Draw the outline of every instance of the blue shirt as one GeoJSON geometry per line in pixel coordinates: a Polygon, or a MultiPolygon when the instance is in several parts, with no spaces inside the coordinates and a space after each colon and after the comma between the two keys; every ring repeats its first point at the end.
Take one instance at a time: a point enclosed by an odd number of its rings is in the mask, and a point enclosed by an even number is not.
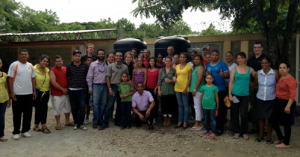
{"type": "Polygon", "coordinates": [[[275,98],[276,89],[276,85],[277,81],[276,80],[275,71],[273,69],[269,69],[271,70],[266,74],[261,70],[258,71],[258,83],[259,87],[258,90],[257,95],[256,95],[258,99],[265,101],[270,100],[274,100],[275,98]]]}
{"type": "Polygon", "coordinates": [[[214,80],[213,84],[217,86],[219,90],[219,91],[223,91],[226,90],[225,78],[220,76],[219,75],[221,68],[223,72],[229,71],[228,67],[226,63],[222,61],[219,61],[218,63],[212,66],[211,63],[211,61],[206,67],[206,71],[210,71],[214,76],[214,80]]]}

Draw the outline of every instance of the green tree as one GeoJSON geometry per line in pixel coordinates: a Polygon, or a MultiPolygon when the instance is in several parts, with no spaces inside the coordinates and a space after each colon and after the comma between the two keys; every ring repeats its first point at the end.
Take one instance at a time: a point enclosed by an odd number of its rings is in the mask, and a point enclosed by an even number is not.
{"type": "Polygon", "coordinates": [[[207,29],[201,31],[201,35],[204,36],[218,35],[222,35],[225,33],[223,31],[215,29],[215,26],[211,23],[207,29]]]}
{"type": "MultiPolygon", "coordinates": [[[[267,50],[274,63],[278,62],[279,58],[283,60],[288,60],[291,49],[292,34],[296,31],[296,17],[299,13],[298,11],[300,0],[228,0],[158,0],[152,1],[150,0],[133,0],[132,3],[138,2],[138,7],[132,12],[135,17],[139,16],[148,18],[153,15],[157,20],[156,22],[163,27],[168,27],[172,24],[181,19],[183,11],[188,9],[205,11],[205,9],[216,10],[220,10],[221,19],[225,19],[233,17],[232,25],[234,30],[238,31],[249,27],[250,22],[256,21],[259,30],[263,36],[267,43],[267,50]],[[282,35],[284,39],[282,49],[280,54],[278,40],[278,36],[282,35]]],[[[253,28],[257,28],[255,25],[253,28]]]]}
{"type": "Polygon", "coordinates": [[[14,32],[18,32],[21,27],[19,21],[20,19],[18,13],[17,15],[17,11],[20,7],[20,4],[12,0],[0,0],[0,33],[14,32]]]}

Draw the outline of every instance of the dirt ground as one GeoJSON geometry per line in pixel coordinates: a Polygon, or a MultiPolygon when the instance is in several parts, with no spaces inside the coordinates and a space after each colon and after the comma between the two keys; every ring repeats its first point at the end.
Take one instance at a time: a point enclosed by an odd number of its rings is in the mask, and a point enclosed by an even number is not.
{"type": "MultiPolygon", "coordinates": [[[[284,157],[300,156],[300,120],[296,119],[295,124],[292,128],[292,132],[290,148],[286,149],[279,149],[274,147],[274,144],[270,145],[263,141],[259,143],[253,141],[258,135],[251,135],[249,140],[240,139],[236,140],[231,137],[232,133],[229,129],[221,136],[214,139],[210,139],[205,135],[201,135],[199,131],[192,131],[172,128],[176,125],[176,120],[173,121],[171,126],[163,126],[159,120],[155,125],[155,129],[150,132],[145,124],[140,128],[134,128],[121,130],[110,122],[110,127],[102,131],[92,128],[92,124],[87,125],[88,131],[79,130],[75,130],[71,127],[67,127],[63,126],[63,130],[55,130],[55,119],[52,115],[52,109],[49,105],[47,125],[52,132],[51,134],[44,134],[40,132],[35,132],[31,130],[32,138],[26,138],[22,137],[18,140],[13,140],[11,133],[13,129],[12,116],[12,110],[10,107],[6,112],[5,137],[10,140],[7,142],[0,142],[0,147],[1,157],[25,157],[32,156],[37,157],[41,156],[46,157],[64,156],[68,157],[103,156],[119,157],[126,156],[139,156],[143,157],[162,156],[166,157],[181,156],[193,156],[197,157],[206,156],[226,156],[235,157],[248,156],[261,157],[286,156],[284,157]]],[[[276,140],[275,134],[273,131],[273,139],[276,140]]],[[[92,119],[92,113],[89,118],[92,119]]],[[[61,121],[64,122],[64,117],[61,121]]],[[[191,125],[194,122],[190,121],[191,125]]],[[[32,124],[33,127],[33,119],[32,124]]]]}

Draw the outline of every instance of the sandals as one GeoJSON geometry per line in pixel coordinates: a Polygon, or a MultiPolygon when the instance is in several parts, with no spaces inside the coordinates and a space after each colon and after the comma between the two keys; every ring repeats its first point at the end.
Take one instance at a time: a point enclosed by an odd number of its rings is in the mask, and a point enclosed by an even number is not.
{"type": "Polygon", "coordinates": [[[234,139],[239,139],[239,135],[241,134],[235,133],[233,136],[234,139]]]}
{"type": "Polygon", "coordinates": [[[284,140],[277,140],[279,141],[274,141],[274,144],[279,144],[283,143],[284,140]]]}
{"type": "Polygon", "coordinates": [[[76,124],[72,123],[68,123],[70,124],[65,124],[65,126],[74,126],[76,124]]]}
{"type": "Polygon", "coordinates": [[[250,137],[246,134],[243,134],[243,139],[248,140],[249,138],[250,137]]]}
{"type": "Polygon", "coordinates": [[[38,127],[35,127],[33,130],[37,132],[43,131],[38,127]]]}
{"type": "Polygon", "coordinates": [[[205,130],[206,131],[202,131],[201,134],[204,135],[208,134],[209,132],[205,130]]]}
{"type": "Polygon", "coordinates": [[[1,137],[0,140],[2,142],[7,142],[9,140],[4,138],[5,137],[1,137]]]}
{"type": "Polygon", "coordinates": [[[289,145],[286,145],[282,143],[278,145],[275,145],[276,148],[289,148],[289,145]]]}
{"type": "Polygon", "coordinates": [[[256,142],[260,142],[265,139],[264,138],[264,137],[259,137],[255,139],[256,142]]]}
{"type": "Polygon", "coordinates": [[[216,135],[217,134],[213,133],[208,136],[208,137],[213,139],[213,137],[214,139],[216,135]]]}
{"type": "Polygon", "coordinates": [[[267,144],[273,144],[272,138],[267,138],[267,142],[266,140],[267,144]]]}
{"type": "Polygon", "coordinates": [[[48,128],[44,128],[43,130],[42,128],[42,132],[46,134],[52,133],[51,132],[48,128]]]}
{"type": "Polygon", "coordinates": [[[55,129],[58,130],[62,130],[62,127],[60,126],[56,126],[55,129]]]}

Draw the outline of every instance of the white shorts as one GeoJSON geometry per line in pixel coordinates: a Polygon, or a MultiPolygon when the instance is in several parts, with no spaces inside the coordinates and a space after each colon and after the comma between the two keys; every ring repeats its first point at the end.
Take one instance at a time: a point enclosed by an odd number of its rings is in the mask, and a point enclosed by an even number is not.
{"type": "Polygon", "coordinates": [[[68,95],[63,95],[61,96],[51,96],[51,100],[53,108],[53,115],[55,116],[59,116],[61,113],[62,110],[64,113],[69,113],[71,112],[71,108],[70,104],[69,97],[68,95]]]}

